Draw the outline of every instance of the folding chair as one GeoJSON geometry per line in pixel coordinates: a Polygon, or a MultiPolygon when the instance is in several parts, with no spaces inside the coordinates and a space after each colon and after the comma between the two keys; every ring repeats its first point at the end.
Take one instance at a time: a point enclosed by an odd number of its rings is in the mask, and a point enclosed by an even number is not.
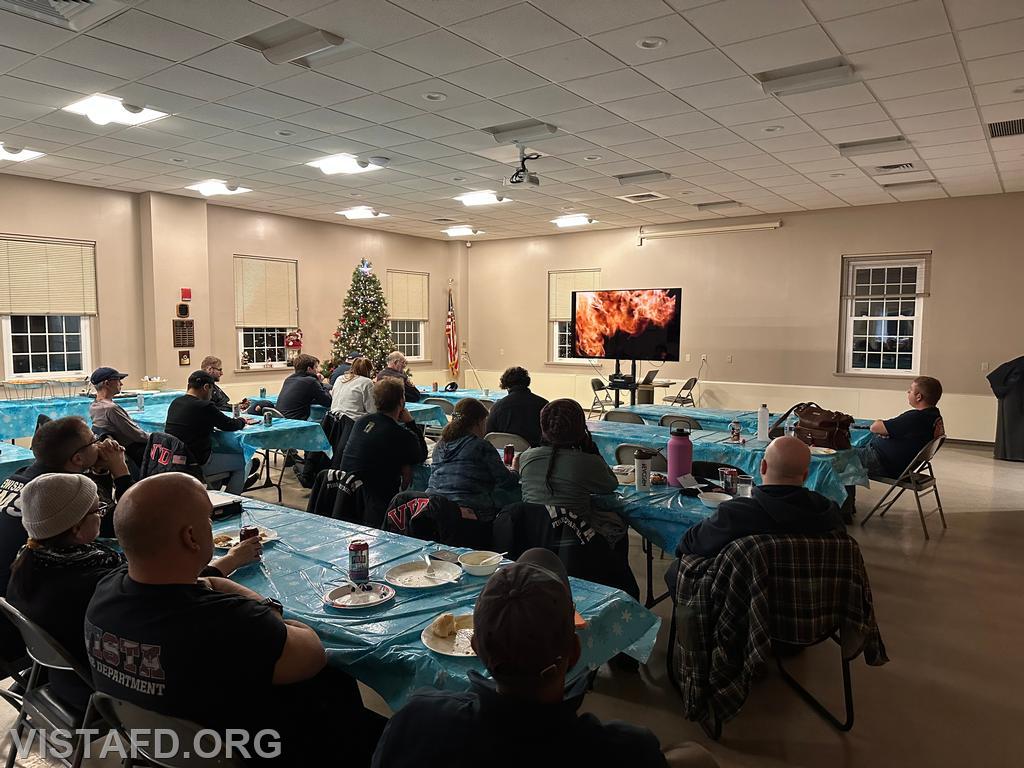
{"type": "Polygon", "coordinates": [[[588,417],[594,416],[597,412],[604,413],[605,407],[614,405],[614,401],[608,393],[608,387],[602,379],[596,377],[591,379],[591,385],[594,396],[593,402],[588,411],[588,417]],[[604,392],[603,396],[598,394],[604,392]]]}
{"type": "Polygon", "coordinates": [[[617,410],[605,411],[601,420],[613,422],[643,424],[645,423],[642,417],[636,413],[615,409],[617,410]]]}
{"type": "MultiPolygon", "coordinates": [[[[83,713],[55,696],[45,678],[44,669],[76,673],[91,690],[92,684],[90,675],[52,636],[7,602],[5,598],[0,598],[0,610],[17,628],[21,634],[33,664],[29,674],[18,715],[12,730],[20,739],[28,729],[40,729],[41,733],[62,730],[74,733],[79,729],[87,728],[96,721],[92,697],[83,713]]],[[[70,760],[61,760],[62,764],[76,768],[81,765],[84,753],[82,737],[74,738],[74,749],[70,760]]],[[[17,756],[17,745],[12,737],[6,764],[7,768],[14,766],[17,756]]]]}
{"type": "Polygon", "coordinates": [[[507,444],[512,444],[516,452],[521,452],[531,448],[530,443],[524,438],[517,434],[504,432],[490,432],[485,435],[484,439],[491,443],[497,449],[503,449],[507,444]]]}
{"type": "MultiPolygon", "coordinates": [[[[653,448],[636,444],[621,444],[616,447],[615,454],[615,462],[622,465],[631,464],[634,460],[633,452],[637,450],[655,451],[655,455],[652,459],[651,467],[652,471],[661,472],[668,472],[667,459],[665,455],[653,448]]],[[[641,536],[641,546],[646,559],[646,577],[647,581],[645,607],[650,608],[670,596],[668,591],[655,598],[653,584],[653,543],[645,537],[641,536]]]]}
{"type": "Polygon", "coordinates": [[[450,416],[454,411],[454,404],[450,401],[444,398],[436,397],[428,397],[421,401],[422,403],[440,407],[446,416],[450,416]]]}
{"type": "Polygon", "coordinates": [[[895,504],[905,491],[910,490],[914,495],[922,527],[926,541],[930,538],[920,497],[930,492],[935,496],[937,507],[928,514],[938,510],[943,529],[947,527],[931,461],[945,440],[945,436],[938,436],[926,444],[897,479],[880,476],[869,476],[870,480],[886,484],[891,486],[871,510],[861,523],[862,528],[877,510],[881,518],[895,504]],[[892,500],[885,501],[895,492],[892,500]]]}
{"type": "Polygon", "coordinates": [[[692,377],[685,381],[678,392],[674,395],[663,398],[663,402],[674,405],[685,406],[695,406],[692,392],[698,382],[697,377],[692,377]]]}
{"type": "Polygon", "coordinates": [[[692,417],[684,415],[677,415],[667,414],[660,419],[659,426],[667,426],[670,428],[675,428],[680,426],[690,430],[698,430],[702,429],[700,422],[692,417]]]}
{"type": "Polygon", "coordinates": [[[479,399],[478,401],[483,405],[489,413],[493,407],[495,401],[486,399],[479,399]]]}

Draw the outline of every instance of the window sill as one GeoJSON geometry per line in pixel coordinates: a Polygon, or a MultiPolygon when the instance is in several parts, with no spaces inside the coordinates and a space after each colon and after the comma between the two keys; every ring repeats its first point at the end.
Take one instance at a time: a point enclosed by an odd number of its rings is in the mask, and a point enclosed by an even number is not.
{"type": "Polygon", "coordinates": [[[878,374],[864,373],[835,372],[831,375],[835,377],[874,380],[885,380],[889,379],[896,380],[911,380],[917,378],[919,374],[915,373],[880,373],[878,374]]]}
{"type": "Polygon", "coordinates": [[[419,365],[432,364],[432,359],[421,358],[417,358],[413,359],[407,358],[407,363],[411,365],[419,365]]]}
{"type": "Polygon", "coordinates": [[[265,373],[284,372],[292,371],[292,368],[288,367],[252,367],[244,369],[239,368],[233,369],[233,373],[238,374],[265,373]]]}
{"type": "Polygon", "coordinates": [[[601,367],[601,363],[597,361],[577,360],[574,359],[570,360],[551,360],[545,361],[545,365],[561,367],[573,367],[584,368],[592,370],[595,368],[600,369],[601,367]]]}

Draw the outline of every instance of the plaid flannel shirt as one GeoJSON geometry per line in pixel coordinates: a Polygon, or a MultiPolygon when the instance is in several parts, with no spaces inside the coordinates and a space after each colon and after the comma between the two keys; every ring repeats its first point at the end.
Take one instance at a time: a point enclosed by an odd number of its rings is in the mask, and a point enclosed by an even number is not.
{"type": "Polygon", "coordinates": [[[724,723],[739,713],[754,678],[772,656],[771,640],[807,646],[835,634],[845,659],[852,659],[863,652],[868,665],[879,666],[888,661],[876,622],[868,578],[857,542],[844,533],[815,536],[761,535],[745,537],[733,542],[714,558],[682,556],[674,595],[678,635],[673,670],[680,687],[688,720],[705,720],[712,714],[724,723]]]}

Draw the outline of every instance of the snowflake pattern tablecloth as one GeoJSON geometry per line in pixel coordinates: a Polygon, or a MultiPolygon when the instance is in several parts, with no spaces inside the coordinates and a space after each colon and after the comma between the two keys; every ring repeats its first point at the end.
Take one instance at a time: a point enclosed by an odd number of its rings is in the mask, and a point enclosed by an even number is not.
{"type": "MultiPolygon", "coordinates": [[[[437,405],[418,403],[407,403],[406,407],[416,422],[422,424],[429,424],[444,427],[448,422],[443,410],[437,405]]],[[[327,410],[324,406],[312,405],[309,421],[321,422],[327,410]]],[[[276,404],[277,394],[269,394],[262,397],[258,395],[248,397],[251,403],[261,400],[276,404]]]]}
{"type": "MultiPolygon", "coordinates": [[[[0,441],[33,436],[37,420],[41,414],[53,419],[76,415],[89,421],[89,409],[94,399],[86,396],[72,396],[0,401],[0,441]]],[[[169,392],[154,391],[144,393],[146,405],[167,404],[184,392],[177,391],[169,392]]],[[[136,406],[137,399],[133,396],[115,400],[132,416],[138,413],[136,406]]]]}
{"type": "Polygon", "coordinates": [[[0,480],[7,478],[20,468],[32,464],[35,460],[31,450],[25,447],[13,444],[5,444],[0,447],[0,480]]]}
{"type": "MultiPolygon", "coordinates": [[[[657,426],[664,416],[687,416],[696,420],[702,429],[714,431],[728,431],[733,420],[740,422],[743,436],[756,436],[757,428],[757,411],[751,411],[686,407],[667,405],[644,404],[629,406],[621,406],[618,410],[635,413],[641,416],[646,424],[657,426]]],[[[854,427],[851,431],[851,441],[854,446],[866,444],[871,438],[868,428],[873,421],[866,419],[854,419],[854,427]]],[[[783,414],[779,413],[771,413],[769,417],[769,427],[783,414]]]]}
{"type": "Polygon", "coordinates": [[[494,401],[504,398],[507,394],[506,390],[498,389],[489,389],[487,393],[480,389],[461,389],[453,391],[447,391],[441,390],[434,392],[431,387],[417,387],[422,394],[421,400],[430,397],[435,397],[450,401],[454,404],[460,400],[468,398],[483,399],[494,401]]]}

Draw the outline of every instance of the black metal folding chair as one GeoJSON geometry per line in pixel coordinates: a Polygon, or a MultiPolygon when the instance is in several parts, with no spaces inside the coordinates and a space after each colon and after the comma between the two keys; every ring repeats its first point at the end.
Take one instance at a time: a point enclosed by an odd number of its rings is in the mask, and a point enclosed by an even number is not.
{"type": "Polygon", "coordinates": [[[671,428],[682,427],[691,430],[698,430],[702,429],[700,422],[693,417],[682,415],[667,414],[660,419],[659,426],[667,426],[671,428]]]}
{"type": "Polygon", "coordinates": [[[608,393],[608,387],[602,378],[591,378],[591,387],[594,394],[594,398],[592,404],[588,410],[588,417],[592,417],[597,413],[604,413],[607,406],[614,406],[614,401],[608,393]]]}
{"type": "Polygon", "coordinates": [[[672,405],[687,406],[694,406],[695,404],[693,397],[693,390],[698,382],[697,377],[692,377],[685,381],[678,392],[674,395],[663,398],[663,401],[672,405]]]}
{"type": "Polygon", "coordinates": [[[606,421],[626,423],[645,424],[643,418],[638,414],[633,412],[616,409],[610,411],[604,412],[602,420],[606,421]]]}
{"type": "Polygon", "coordinates": [[[925,445],[897,478],[889,478],[882,476],[870,476],[870,480],[886,484],[890,486],[860,524],[864,526],[877,510],[881,518],[907,490],[911,491],[914,495],[922,527],[926,540],[930,538],[920,497],[930,492],[935,496],[937,507],[928,514],[937,511],[941,520],[943,529],[947,527],[932,465],[932,460],[946,439],[943,435],[935,438],[925,445]]]}

